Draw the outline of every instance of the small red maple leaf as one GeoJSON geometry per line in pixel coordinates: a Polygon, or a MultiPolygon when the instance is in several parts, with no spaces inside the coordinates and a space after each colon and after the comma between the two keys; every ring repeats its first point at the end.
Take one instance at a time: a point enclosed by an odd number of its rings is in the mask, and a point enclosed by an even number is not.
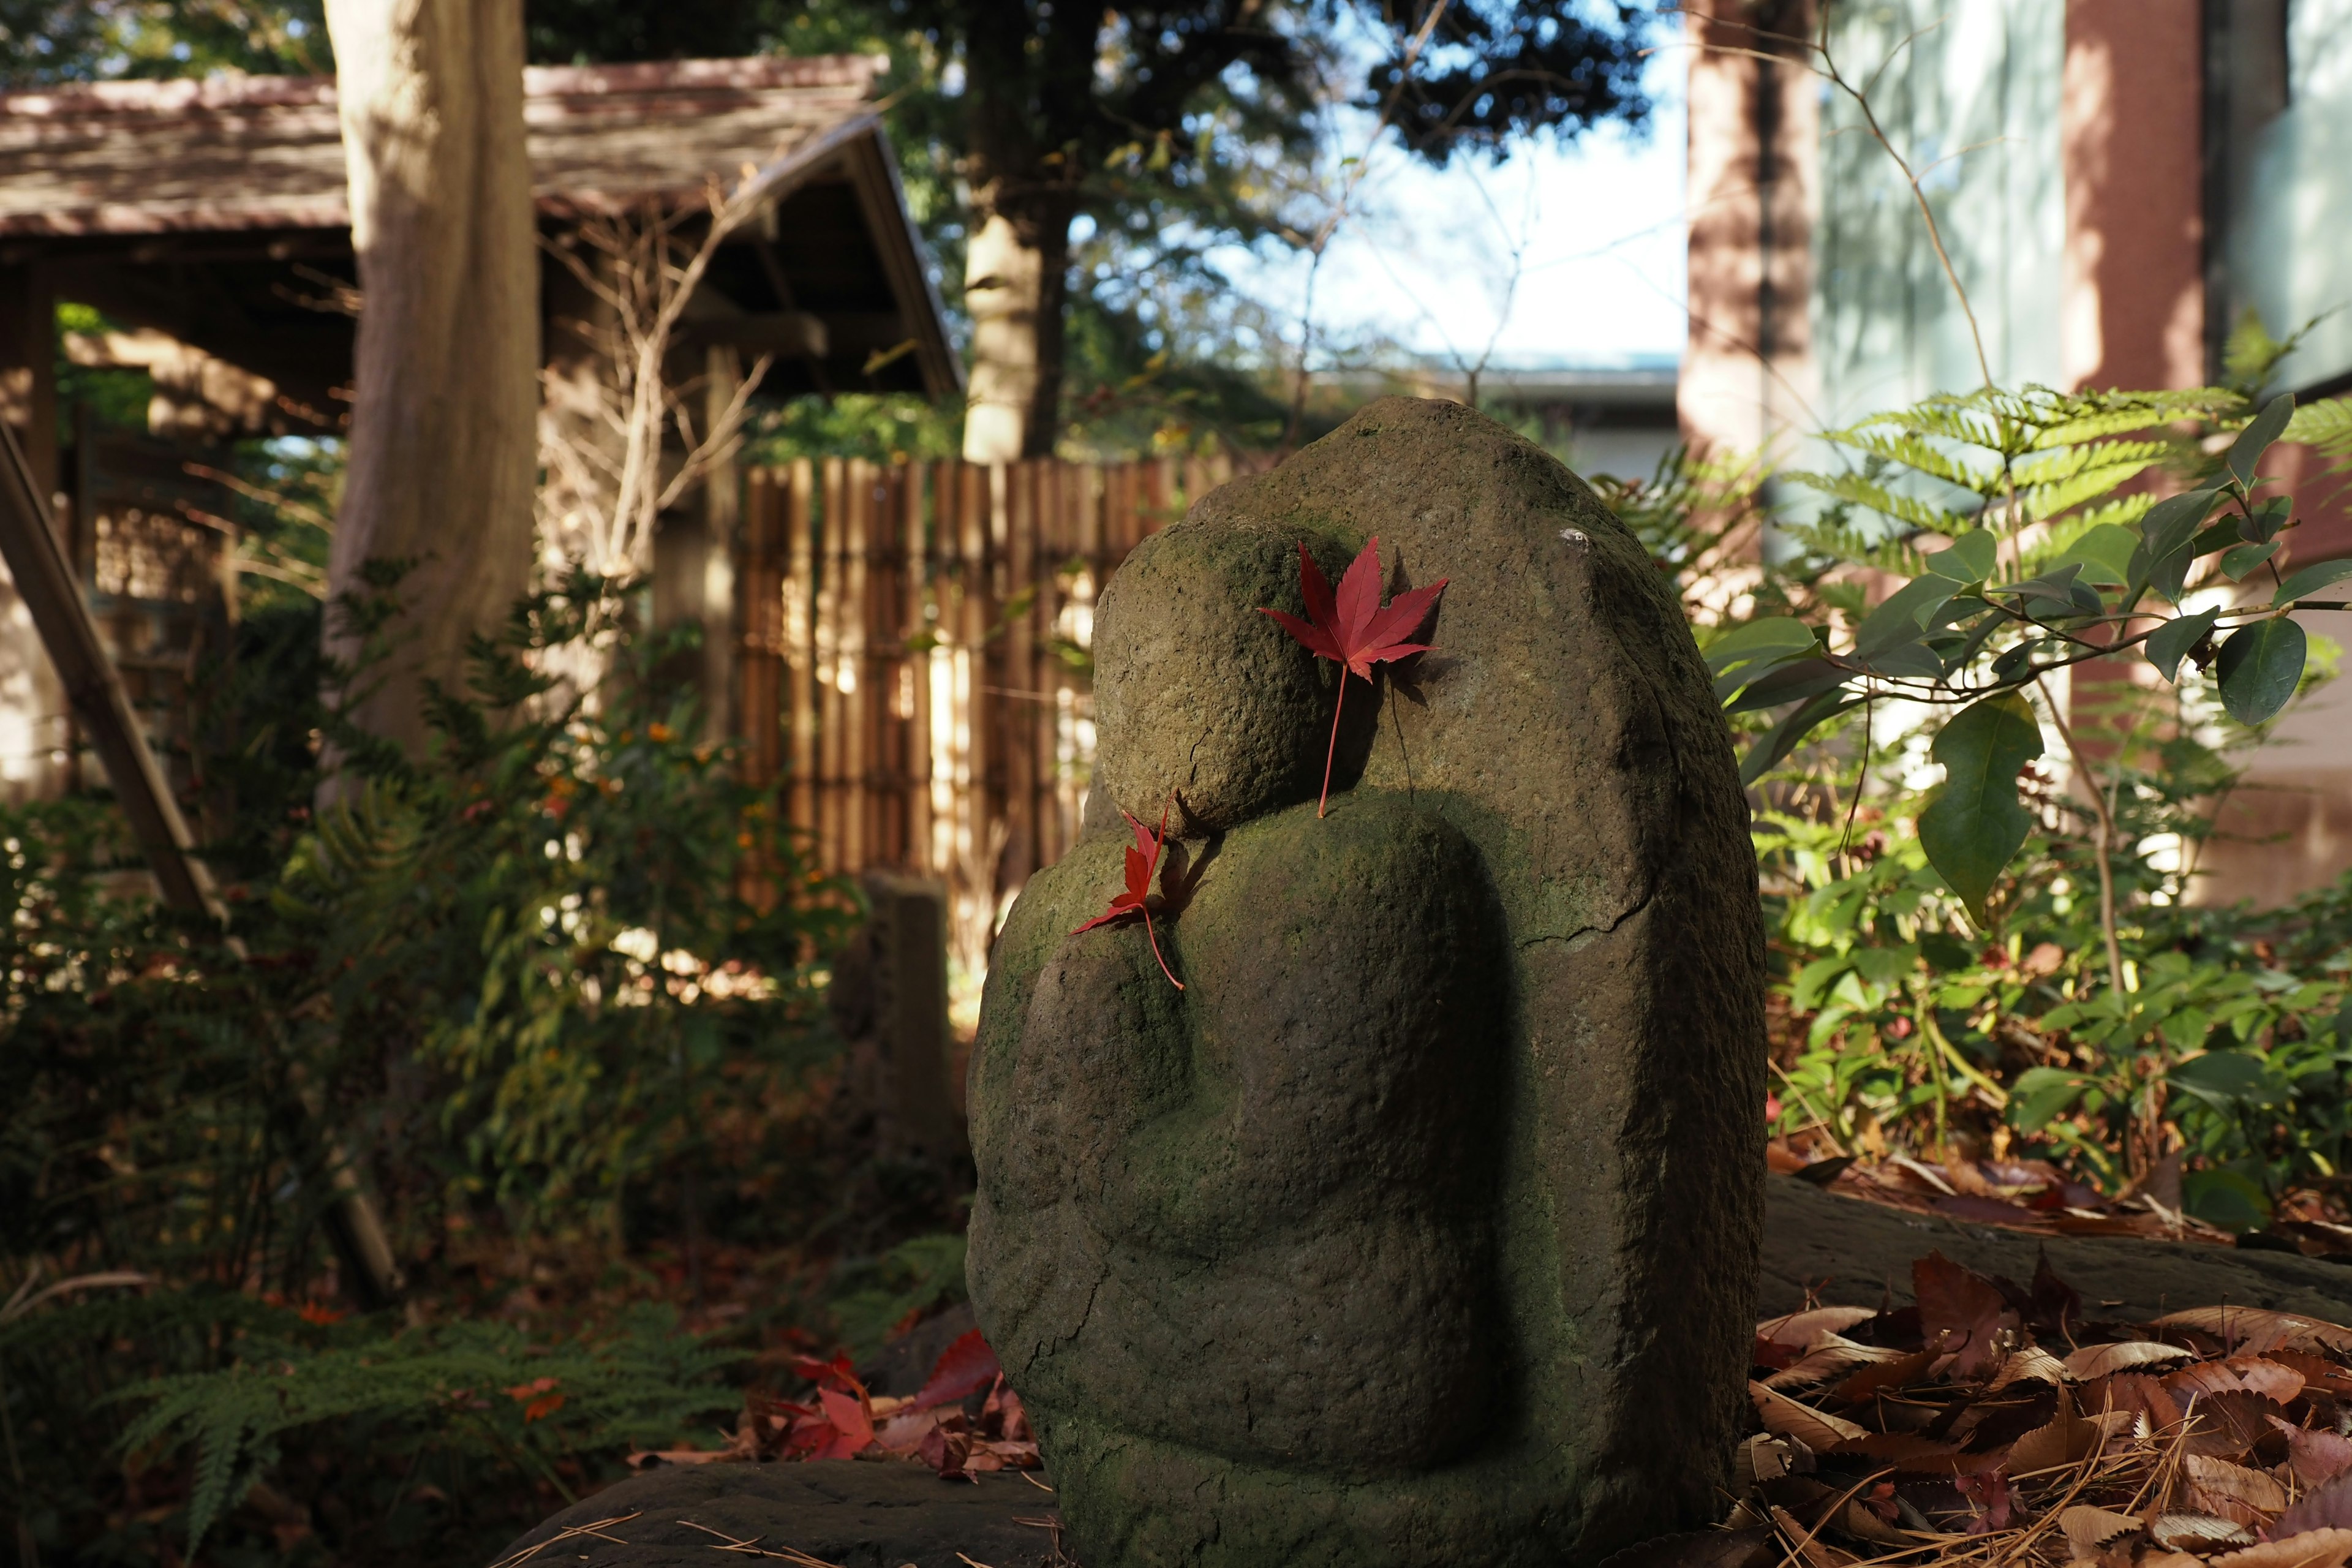
{"type": "Polygon", "coordinates": [[[1325,812],[1348,672],[1370,681],[1373,666],[1427,650],[1434,645],[1403,640],[1419,631],[1448,581],[1397,595],[1384,609],[1381,605],[1377,539],[1372,537],[1344,574],[1336,595],[1302,542],[1299,547],[1301,591],[1308,618],[1305,620],[1273,608],[1260,608],[1315,656],[1344,665],[1318,815],[1320,819],[1325,812]]]}
{"type": "Polygon", "coordinates": [[[1130,825],[1137,843],[1125,851],[1126,889],[1113,898],[1106,912],[1070,932],[1074,936],[1134,912],[1142,914],[1154,955],[1171,984],[1181,991],[1184,984],[1174,977],[1159,948],[1147,900],[1162,851],[1169,808],[1166,805],[1158,830],[1153,830],[1122,809],[1121,814],[1130,825]]]}

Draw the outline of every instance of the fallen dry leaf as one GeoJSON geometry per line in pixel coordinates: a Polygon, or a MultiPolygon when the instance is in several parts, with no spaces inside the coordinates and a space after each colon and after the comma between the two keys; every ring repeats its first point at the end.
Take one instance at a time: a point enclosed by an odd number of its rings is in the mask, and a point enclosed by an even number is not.
{"type": "Polygon", "coordinates": [[[2078,1381],[2084,1382],[2135,1368],[2192,1358],[2193,1352],[2180,1347],[2155,1342],[2133,1341],[2082,1347],[2063,1358],[2067,1373],[2078,1381]]]}
{"type": "Polygon", "coordinates": [[[1853,1307],[1824,1307],[1812,1309],[1760,1322],[1756,1331],[1759,1340],[1802,1351],[1823,1333],[1839,1334],[1878,1315],[1873,1309],[1853,1307]]]}
{"type": "Polygon", "coordinates": [[[2352,1354],[2352,1331],[2326,1321],[2259,1309],[2222,1306],[2179,1310],[2154,1320],[2157,1325],[2196,1329],[2218,1337],[2230,1350],[2254,1356],[2274,1349],[2315,1352],[2330,1351],[2352,1354]]]}
{"type": "Polygon", "coordinates": [[[1765,1385],[1779,1390],[1811,1386],[1837,1376],[1859,1365],[1881,1363],[1904,1360],[1904,1352],[1859,1344],[1831,1332],[1822,1332],[1795,1363],[1765,1377],[1765,1385]]]}
{"type": "Polygon", "coordinates": [[[2301,1393],[2306,1382],[2304,1376],[2291,1368],[2265,1359],[2242,1356],[2222,1361],[2195,1363],[2164,1377],[2163,1385],[2185,1403],[2190,1394],[2206,1395],[2247,1391],[2284,1405],[2301,1393]]]}
{"type": "Polygon", "coordinates": [[[2328,1529],[2262,1543],[2210,1559],[2215,1568],[2343,1568],[2348,1558],[2352,1558],[2352,1530],[2328,1529]]]}
{"type": "Polygon", "coordinates": [[[2189,1483],[2188,1497],[2193,1509],[2250,1527],[2263,1526],[2288,1503],[2285,1491],[2276,1480],[2263,1471],[2191,1452],[2184,1457],[2184,1466],[2189,1483]]]}
{"type": "Polygon", "coordinates": [[[2283,1512],[2271,1530],[2274,1541],[2325,1529],[2352,1529],[2352,1474],[2334,1479],[2300,1498],[2283,1512]]]}
{"type": "Polygon", "coordinates": [[[2060,1390],[2056,1414],[2051,1423],[2025,1433],[2011,1446],[2008,1469],[2012,1476],[2022,1477],[2057,1468],[2083,1458],[2098,1447],[2102,1433],[2098,1424],[2080,1417],[2070,1392],[2060,1390]]]}
{"type": "Polygon", "coordinates": [[[2352,1440],[2331,1430],[2299,1427],[2277,1417],[2270,1417],[2270,1424],[2284,1435],[2289,1449],[2289,1465],[2299,1482],[2308,1490],[2352,1469],[2352,1440]]]}
{"type": "Polygon", "coordinates": [[[1989,1385],[1991,1391],[1998,1392],[2021,1381],[2036,1381],[2055,1385],[2066,1380],[2068,1373],[2065,1363],[2037,1345],[2029,1345],[2011,1353],[2001,1365],[1989,1385]]]}
{"type": "Polygon", "coordinates": [[[1817,1450],[1830,1447],[1843,1441],[1865,1436],[1867,1429],[1853,1422],[1814,1409],[1761,1384],[1751,1382],[1748,1387],[1765,1429],[1777,1436],[1793,1437],[1817,1450]]]}
{"type": "Polygon", "coordinates": [[[2174,1551],[2209,1550],[2220,1544],[2252,1544],[2252,1537],[2234,1520],[2195,1511],[2176,1511],[2159,1515],[2149,1523],[2149,1535],[2160,1545],[2174,1551]]]}
{"type": "Polygon", "coordinates": [[[1969,1378],[2000,1366],[2015,1342],[2021,1321],[1996,1284],[1935,1252],[1913,1263],[1913,1287],[1927,1346],[1955,1353],[1954,1373],[1969,1378]]]}
{"type": "Polygon", "coordinates": [[[2062,1510],[2057,1521],[2077,1561],[2095,1561],[2100,1549],[2142,1531],[2142,1521],[2135,1516],[2087,1505],[2075,1505],[2062,1510]]]}

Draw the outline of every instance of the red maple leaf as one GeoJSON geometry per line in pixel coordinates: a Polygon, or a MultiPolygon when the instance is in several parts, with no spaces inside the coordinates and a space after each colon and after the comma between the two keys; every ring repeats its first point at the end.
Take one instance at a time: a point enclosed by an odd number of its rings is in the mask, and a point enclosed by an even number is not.
{"type": "Polygon", "coordinates": [[[958,1401],[986,1386],[1000,1374],[998,1359],[977,1328],[961,1336],[938,1358],[923,1387],[915,1397],[914,1409],[926,1409],[958,1401]]]}
{"type": "Polygon", "coordinates": [[[1344,665],[1318,816],[1324,816],[1348,673],[1370,681],[1374,665],[1428,650],[1433,645],[1404,640],[1420,630],[1448,581],[1397,595],[1385,608],[1381,607],[1378,540],[1371,538],[1344,574],[1336,595],[1303,542],[1299,545],[1301,592],[1307,613],[1307,621],[1273,608],[1261,608],[1315,656],[1344,665]]]}
{"type": "Polygon", "coordinates": [[[1136,843],[1126,850],[1126,889],[1112,899],[1106,912],[1070,932],[1074,936],[1134,912],[1142,914],[1154,955],[1171,984],[1181,991],[1184,984],[1174,977],[1159,950],[1147,900],[1162,851],[1169,808],[1166,805],[1158,830],[1150,829],[1129,813],[1122,812],[1133,830],[1136,843]]]}

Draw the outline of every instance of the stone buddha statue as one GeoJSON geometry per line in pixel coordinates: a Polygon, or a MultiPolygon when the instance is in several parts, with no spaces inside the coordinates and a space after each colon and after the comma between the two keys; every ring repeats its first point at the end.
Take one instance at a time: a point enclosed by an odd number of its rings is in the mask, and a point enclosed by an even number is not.
{"type": "Polygon", "coordinates": [[[1080,845],[1026,886],[995,946],[971,1070],[972,1139],[979,1176],[969,1277],[981,1323],[1035,1422],[1065,1516],[1087,1568],[1147,1563],[1378,1565],[1561,1563],[1706,1520],[1740,1411],[1761,1209],[1762,926],[1729,738],[1675,601],[1639,546],[1573,476],[1535,447],[1456,405],[1385,399],[1272,474],[1225,487],[1131,554],[1105,595],[1096,624],[1097,763],[1080,845]],[[1393,584],[1452,578],[1426,656],[1352,687],[1340,709],[1328,816],[1316,808],[1341,678],[1257,611],[1300,611],[1300,547],[1332,577],[1376,533],[1393,584]],[[1167,810],[1171,847],[1151,909],[1171,984],[1139,919],[1083,930],[1121,885],[1125,811],[1150,823],[1167,810]]]}

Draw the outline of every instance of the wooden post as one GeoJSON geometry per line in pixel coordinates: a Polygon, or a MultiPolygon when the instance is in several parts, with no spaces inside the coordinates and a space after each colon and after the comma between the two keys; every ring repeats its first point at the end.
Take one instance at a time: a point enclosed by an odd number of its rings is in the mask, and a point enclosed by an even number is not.
{"type": "Polygon", "coordinates": [[[813,497],[815,481],[814,466],[808,458],[798,458],[789,470],[785,516],[787,571],[783,627],[786,643],[788,712],[791,728],[789,821],[814,845],[817,824],[817,717],[815,709],[814,576],[813,497]]]}
{"type": "Polygon", "coordinates": [[[783,499],[774,470],[758,469],[746,476],[742,529],[742,565],[739,577],[737,678],[744,751],[743,773],[748,783],[774,785],[782,773],[784,714],[782,710],[784,640],[783,499]]]}
{"type": "MultiPolygon", "coordinates": [[[[205,864],[194,855],[193,836],[142,732],[119,671],[105,653],[57,534],[47,497],[41,494],[12,430],[0,421],[0,552],[60,681],[82,718],[131,827],[152,869],[162,900],[170,908],[227,924],[227,910],[205,864]]],[[[272,1119],[301,1165],[324,1177],[332,1196],[326,1224],[356,1299],[371,1310],[397,1301],[405,1283],[385,1232],[348,1155],[335,1140],[319,1134],[314,1113],[297,1091],[273,1107],[272,1119]]],[[[231,935],[229,948],[241,959],[244,947],[231,935]]]]}
{"type": "Polygon", "coordinates": [[[868,777],[875,684],[868,654],[868,542],[873,508],[873,468],[866,459],[855,458],[847,466],[842,552],[844,579],[841,595],[841,672],[845,683],[841,762],[844,800],[842,814],[842,869],[854,872],[865,869],[870,836],[868,777]]]}
{"type": "MultiPolygon", "coordinates": [[[[733,447],[725,449],[706,472],[701,485],[705,542],[699,617],[703,633],[701,679],[704,739],[715,744],[743,731],[742,695],[737,684],[740,646],[750,628],[743,618],[741,594],[734,579],[740,552],[742,479],[733,447]]],[[[737,349],[730,345],[712,345],[706,349],[705,429],[716,429],[740,386],[743,375],[737,349]]]]}
{"type": "Polygon", "coordinates": [[[845,870],[843,755],[846,709],[841,685],[843,674],[842,640],[844,559],[843,542],[846,524],[845,474],[842,458],[827,458],[823,468],[822,551],[816,593],[815,637],[820,704],[818,721],[817,816],[822,868],[829,873],[845,870]]]}
{"type": "Polygon", "coordinates": [[[874,1005],[872,1026],[881,1053],[890,1110],[912,1152],[938,1160],[953,1156],[962,1141],[950,1081],[947,972],[948,893],[939,883],[877,869],[863,876],[872,914],[866,942],[874,1005]]]}
{"type": "Polygon", "coordinates": [[[1004,469],[964,462],[964,647],[967,650],[967,711],[963,723],[969,736],[969,779],[964,814],[971,837],[971,889],[985,906],[995,902],[995,857],[990,851],[990,829],[1002,816],[1002,794],[997,783],[997,701],[992,692],[997,650],[989,637],[997,618],[996,541],[1004,488],[1004,469]]]}
{"type": "MultiPolygon", "coordinates": [[[[927,646],[909,646],[908,655],[909,711],[906,758],[907,866],[918,872],[933,872],[931,777],[931,681],[935,650],[927,646]]],[[[905,637],[921,645],[929,630],[926,614],[926,594],[929,580],[925,508],[928,469],[920,464],[908,464],[902,471],[901,546],[905,563],[902,623],[905,637]]]]}

